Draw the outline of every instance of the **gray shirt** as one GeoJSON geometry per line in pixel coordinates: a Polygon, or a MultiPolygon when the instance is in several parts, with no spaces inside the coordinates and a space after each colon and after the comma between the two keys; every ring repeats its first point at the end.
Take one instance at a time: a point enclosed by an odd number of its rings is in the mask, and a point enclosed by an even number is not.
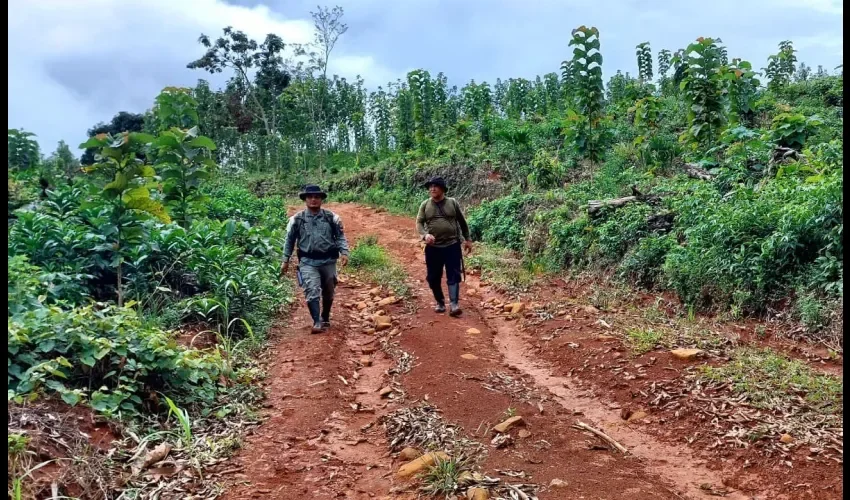
{"type": "MultiPolygon", "coordinates": [[[[314,215],[308,208],[290,218],[287,225],[283,256],[285,262],[289,261],[296,247],[303,253],[326,253],[338,248],[340,255],[349,256],[349,247],[344,232],[343,224],[339,216],[333,212],[327,211],[331,216],[331,222],[326,217],[323,209],[314,215]],[[292,231],[298,219],[302,221],[297,231],[292,231]],[[337,226],[338,233],[335,237],[331,223],[337,226]]],[[[335,262],[337,258],[316,258],[304,256],[298,260],[306,265],[315,266],[320,266],[335,262]]]]}

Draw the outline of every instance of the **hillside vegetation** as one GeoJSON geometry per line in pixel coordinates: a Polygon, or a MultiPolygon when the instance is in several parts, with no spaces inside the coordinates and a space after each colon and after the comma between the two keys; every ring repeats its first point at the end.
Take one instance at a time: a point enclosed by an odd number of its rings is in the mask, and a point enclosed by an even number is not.
{"type": "MultiPolygon", "coordinates": [[[[10,406],[26,408],[46,398],[89,408],[119,427],[139,431],[151,446],[172,439],[197,467],[231,451],[201,433],[236,418],[250,420],[261,396],[255,356],[277,311],[293,299],[292,284],[277,277],[288,197],[305,181],[323,183],[335,200],[365,202],[412,215],[424,195],[420,183],[441,174],[466,208],[474,239],[515,252],[533,272],[589,272],[651,291],[675,293],[686,307],[740,316],[790,312],[814,338],[836,329],[843,289],[843,75],[797,62],[792,42],[784,42],[768,61],[751,63],[728,55],[720,39],[700,38],[680,50],[659,50],[654,58],[648,41],[636,46],[638,76],[619,71],[603,85],[604,34],[583,25],[573,31],[560,68],[546,75],[451,86],[446,76],[420,69],[395,82],[375,87],[327,74],[328,59],[347,28],[339,8],[314,13],[320,35],[312,46],[289,47],[273,33],[260,43],[228,27],[217,40],[201,36],[200,56],[187,54],[188,67],[232,76],[220,91],[201,79],[194,88],[165,88],[145,114],[119,113],[110,123],[93,126],[79,162],[64,141],[50,157],[43,157],[31,133],[10,128],[8,138],[8,395],[10,406]],[[283,58],[294,47],[296,59],[283,58]]],[[[31,438],[9,427],[10,479],[25,477],[32,462],[21,443],[31,438]]],[[[78,488],[87,493],[115,489],[80,477],[78,488]]],[[[121,488],[145,488],[134,478],[121,488]]]]}

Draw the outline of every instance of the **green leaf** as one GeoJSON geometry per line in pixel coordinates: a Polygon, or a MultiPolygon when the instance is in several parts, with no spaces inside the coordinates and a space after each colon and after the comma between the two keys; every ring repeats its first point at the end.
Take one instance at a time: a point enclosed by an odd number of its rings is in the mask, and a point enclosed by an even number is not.
{"type": "Polygon", "coordinates": [[[139,170],[139,176],[143,177],[144,178],[150,178],[155,176],[156,175],[156,171],[155,170],[152,166],[148,165],[143,165],[139,170]]]}
{"type": "Polygon", "coordinates": [[[211,151],[215,151],[216,147],[215,143],[209,138],[205,136],[198,136],[191,140],[188,144],[190,147],[197,148],[205,148],[211,151]]]}
{"type": "Polygon", "coordinates": [[[144,212],[153,216],[165,223],[170,223],[171,219],[165,210],[165,208],[158,202],[149,198],[136,198],[128,201],[126,204],[127,208],[144,212]]]}
{"type": "Polygon", "coordinates": [[[123,172],[117,172],[114,180],[106,185],[103,189],[105,192],[109,192],[113,193],[117,195],[118,194],[127,188],[128,182],[127,178],[123,172]]]}
{"type": "Polygon", "coordinates": [[[81,395],[79,393],[71,391],[61,392],[61,397],[63,401],[67,404],[71,406],[75,406],[79,403],[81,399],[81,395]]]}
{"type": "Polygon", "coordinates": [[[160,136],[156,138],[154,142],[154,146],[158,148],[167,147],[177,148],[181,145],[180,141],[175,137],[174,133],[168,132],[162,132],[160,136]]]}
{"type": "Polygon", "coordinates": [[[146,133],[138,132],[132,132],[129,134],[130,144],[149,144],[156,140],[154,136],[146,133]]]}
{"type": "Polygon", "coordinates": [[[137,187],[128,190],[123,193],[122,200],[126,203],[130,201],[130,200],[142,198],[150,198],[150,192],[147,188],[143,187],[137,187]]]}

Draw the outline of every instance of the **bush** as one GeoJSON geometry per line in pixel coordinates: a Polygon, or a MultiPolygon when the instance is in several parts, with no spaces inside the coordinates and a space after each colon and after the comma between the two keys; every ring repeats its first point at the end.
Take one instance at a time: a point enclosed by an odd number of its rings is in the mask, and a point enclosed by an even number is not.
{"type": "Polygon", "coordinates": [[[655,236],[653,235],[640,240],[629,253],[625,255],[618,268],[619,277],[634,285],[650,290],[657,288],[663,288],[662,280],[663,276],[662,267],[668,253],[677,243],[671,235],[655,236]]]}
{"type": "Polygon", "coordinates": [[[217,354],[206,354],[179,346],[169,333],[155,328],[145,328],[132,309],[109,306],[100,304],[66,310],[55,306],[30,309],[8,319],[8,385],[10,400],[26,394],[49,390],[59,393],[64,401],[72,405],[87,399],[94,409],[108,416],[133,415],[141,411],[145,399],[154,398],[156,392],[163,392],[187,402],[209,403],[214,400],[221,362],[217,354]]]}

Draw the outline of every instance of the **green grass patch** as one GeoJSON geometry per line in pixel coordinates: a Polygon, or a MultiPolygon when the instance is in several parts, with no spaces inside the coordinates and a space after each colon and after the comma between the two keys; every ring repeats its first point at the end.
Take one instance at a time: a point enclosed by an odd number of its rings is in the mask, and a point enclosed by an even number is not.
{"type": "Polygon", "coordinates": [[[633,352],[638,355],[643,354],[652,350],[657,346],[665,339],[665,335],[662,331],[653,329],[643,329],[639,328],[629,330],[626,335],[626,339],[633,352]]]}
{"type": "Polygon", "coordinates": [[[730,382],[734,393],[746,394],[749,401],[755,407],[772,410],[778,410],[792,406],[798,396],[803,398],[815,412],[827,414],[838,414],[842,412],[843,392],[843,382],[837,377],[817,372],[802,362],[785,357],[769,349],[757,349],[744,347],[735,351],[730,362],[722,366],[716,367],[706,366],[702,368],[702,375],[709,380],[730,382]]]}
{"type": "Polygon", "coordinates": [[[447,460],[443,460],[438,458],[434,466],[429,468],[421,477],[423,484],[421,491],[432,496],[438,496],[443,495],[448,496],[457,492],[459,488],[459,482],[462,472],[469,469],[469,465],[466,460],[454,458],[447,460]]]}
{"type": "Polygon", "coordinates": [[[536,277],[543,272],[541,265],[535,261],[528,261],[517,258],[513,252],[503,248],[480,243],[475,245],[475,250],[473,254],[465,258],[466,269],[477,269],[481,274],[481,278],[501,288],[517,290],[525,290],[533,284],[536,277]]]}
{"type": "Polygon", "coordinates": [[[397,297],[408,299],[412,296],[411,290],[407,282],[407,274],[401,266],[393,262],[386,249],[378,244],[377,237],[373,235],[367,235],[357,241],[351,251],[349,265],[355,273],[359,274],[373,283],[378,283],[390,288],[397,297]]]}

